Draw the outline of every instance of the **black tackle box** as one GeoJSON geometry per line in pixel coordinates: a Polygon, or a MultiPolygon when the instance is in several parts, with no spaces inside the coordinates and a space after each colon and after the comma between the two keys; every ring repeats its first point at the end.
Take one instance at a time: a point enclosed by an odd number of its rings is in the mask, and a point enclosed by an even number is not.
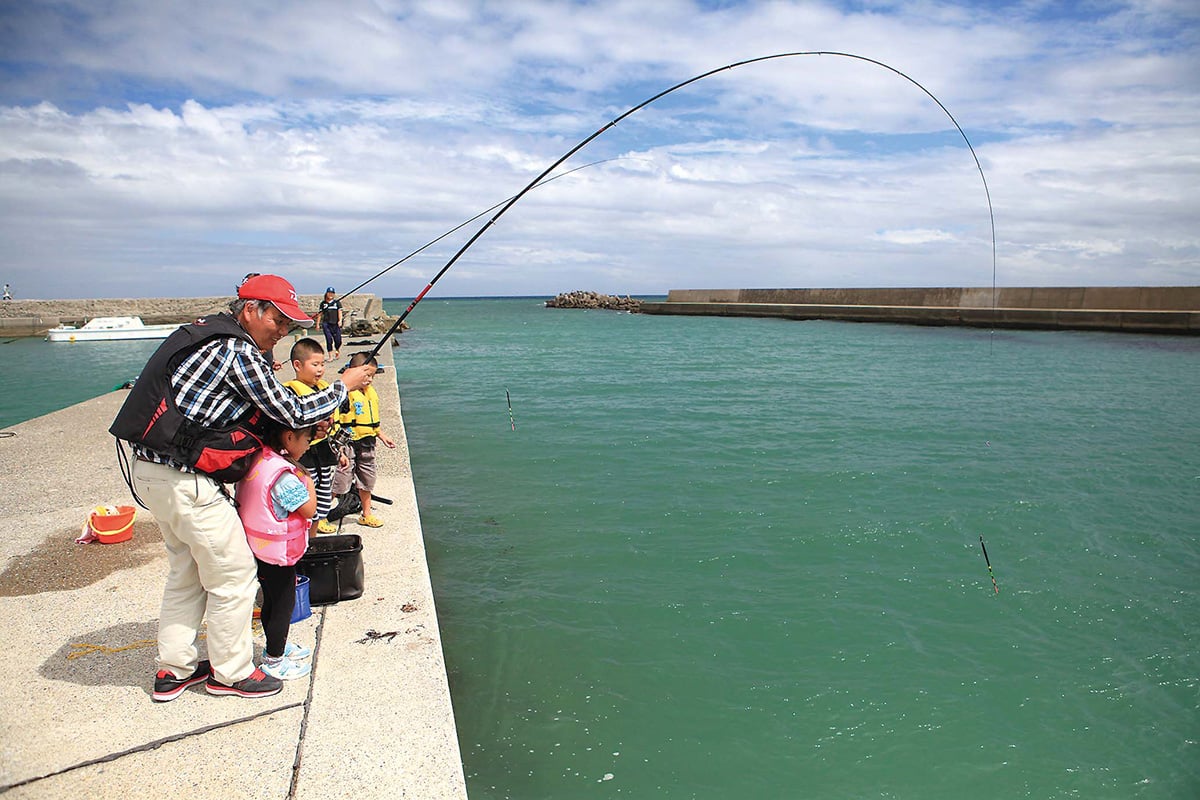
{"type": "Polygon", "coordinates": [[[297,573],[308,577],[311,606],[325,605],[358,598],[364,593],[364,572],[362,556],[362,538],[356,534],[338,534],[334,535],[318,535],[310,540],[307,551],[297,564],[297,573]]]}

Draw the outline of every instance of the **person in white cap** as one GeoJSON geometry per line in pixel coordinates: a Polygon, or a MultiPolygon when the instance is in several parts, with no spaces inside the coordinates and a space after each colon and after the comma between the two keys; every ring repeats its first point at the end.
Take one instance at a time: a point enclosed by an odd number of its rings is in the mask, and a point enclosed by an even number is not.
{"type": "Polygon", "coordinates": [[[168,555],[169,570],[159,620],[157,672],[152,696],[155,701],[173,700],[189,687],[204,682],[209,694],[260,697],[279,693],[282,683],[254,666],[251,620],[257,585],[256,565],[236,509],[223,484],[237,480],[261,444],[259,436],[263,414],[293,429],[327,420],[353,390],[366,386],[370,368],[347,369],[329,388],[300,397],[278,382],[266,355],[294,326],[311,327],[312,319],[300,309],[293,286],[282,277],[264,274],[248,277],[239,286],[229,314],[216,314],[180,328],[152,355],[109,431],[120,440],[130,441],[136,458],[130,466],[130,487],[137,499],[151,511],[160,527],[168,555]],[[197,647],[200,625],[207,614],[208,660],[199,660],[197,647]]]}

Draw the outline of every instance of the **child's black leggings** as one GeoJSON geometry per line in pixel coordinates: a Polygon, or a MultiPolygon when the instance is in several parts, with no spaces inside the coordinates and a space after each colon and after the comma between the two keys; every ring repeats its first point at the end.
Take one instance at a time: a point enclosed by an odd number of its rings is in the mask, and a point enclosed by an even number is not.
{"type": "Polygon", "coordinates": [[[265,653],[273,658],[277,658],[283,655],[286,645],[295,602],[296,565],[283,566],[266,563],[256,558],[259,580],[262,588],[263,598],[261,613],[261,621],[266,639],[265,653]]]}

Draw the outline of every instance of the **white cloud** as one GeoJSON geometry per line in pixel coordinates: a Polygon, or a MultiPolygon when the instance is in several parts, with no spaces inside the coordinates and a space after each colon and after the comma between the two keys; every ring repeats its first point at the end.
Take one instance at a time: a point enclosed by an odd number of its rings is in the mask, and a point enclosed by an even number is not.
{"type": "MultiPolygon", "coordinates": [[[[0,85],[0,277],[25,297],[223,293],[247,271],[281,271],[304,289],[365,278],[472,215],[512,195],[585,136],[661,89],[717,66],[773,53],[825,50],[853,53],[888,64],[938,96],[970,136],[986,173],[994,206],[1001,284],[1200,284],[1200,185],[1197,16],[1186,4],[1132,3],[1087,19],[1069,18],[1059,6],[1011,6],[1001,15],[958,4],[746,3],[707,11],[690,2],[320,2],[116,2],[101,16],[79,0],[0,10],[9,62],[0,85]]],[[[715,74],[625,119],[557,170],[604,160],[531,192],[472,248],[438,287],[443,294],[551,293],[571,288],[647,293],[688,286],[983,285],[992,279],[991,227],[983,185],[970,153],[935,102],[903,77],[862,59],[825,55],[776,59],[715,74]]],[[[389,296],[413,296],[486,217],[381,278],[370,290],[389,296]]]]}
{"type": "Polygon", "coordinates": [[[918,245],[936,242],[952,241],[955,237],[946,231],[926,229],[910,229],[906,230],[895,230],[881,231],[877,237],[882,241],[905,245],[918,245]]]}

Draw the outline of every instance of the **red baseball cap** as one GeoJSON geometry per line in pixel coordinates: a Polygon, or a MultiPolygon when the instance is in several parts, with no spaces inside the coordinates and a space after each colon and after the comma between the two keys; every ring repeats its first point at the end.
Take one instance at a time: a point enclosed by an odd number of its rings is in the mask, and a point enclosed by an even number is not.
{"type": "Polygon", "coordinates": [[[304,328],[314,325],[313,319],[299,307],[294,287],[285,279],[279,276],[267,274],[261,274],[246,279],[238,288],[238,298],[251,299],[271,302],[280,312],[304,328]]]}

